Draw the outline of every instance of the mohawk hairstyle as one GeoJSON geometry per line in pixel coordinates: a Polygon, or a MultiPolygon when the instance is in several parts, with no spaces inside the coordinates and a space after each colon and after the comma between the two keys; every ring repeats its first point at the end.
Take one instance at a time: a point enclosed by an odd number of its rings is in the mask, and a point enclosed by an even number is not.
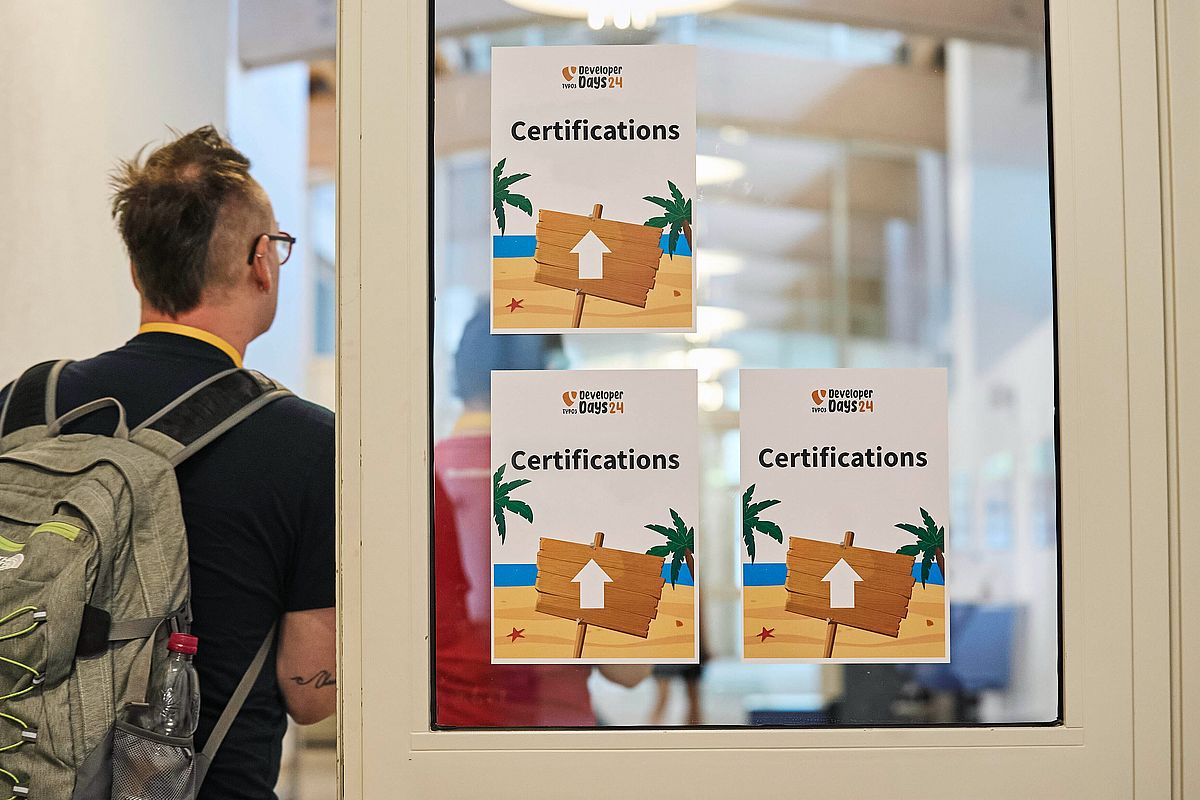
{"type": "Polygon", "coordinates": [[[228,202],[253,208],[260,204],[259,189],[249,173],[250,161],[209,125],[187,133],[166,144],[150,152],[143,161],[144,146],[131,160],[121,161],[110,177],[113,190],[112,214],[126,246],[144,299],[154,308],[173,317],[197,307],[204,288],[211,283],[228,280],[220,255],[209,250],[222,208],[228,202]]]}

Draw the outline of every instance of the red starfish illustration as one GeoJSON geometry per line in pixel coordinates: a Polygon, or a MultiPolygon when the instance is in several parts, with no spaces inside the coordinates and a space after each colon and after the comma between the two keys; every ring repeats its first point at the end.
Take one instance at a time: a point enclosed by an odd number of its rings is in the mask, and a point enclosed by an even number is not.
{"type": "Polygon", "coordinates": [[[525,638],[524,633],[524,629],[517,629],[513,626],[512,631],[509,635],[511,642],[515,642],[519,638],[525,638]]]}
{"type": "Polygon", "coordinates": [[[523,309],[523,299],[518,300],[514,297],[506,307],[509,309],[510,313],[518,309],[523,309]]]}
{"type": "Polygon", "coordinates": [[[755,635],[759,637],[761,642],[765,642],[767,638],[775,638],[773,633],[775,629],[768,629],[763,626],[761,632],[755,635]]]}

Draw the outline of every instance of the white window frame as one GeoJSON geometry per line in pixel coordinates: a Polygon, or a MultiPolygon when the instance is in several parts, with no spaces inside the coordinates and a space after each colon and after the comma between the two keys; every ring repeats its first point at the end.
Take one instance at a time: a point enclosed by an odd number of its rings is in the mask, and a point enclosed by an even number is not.
{"type": "Polygon", "coordinates": [[[1200,492],[1200,404],[1200,313],[1200,225],[1200,117],[1200,49],[1200,5],[1191,0],[1162,0],[1158,1],[1160,86],[1159,119],[1163,136],[1164,280],[1166,291],[1167,446],[1170,562],[1167,580],[1171,604],[1171,634],[1173,799],[1200,796],[1200,492]]]}

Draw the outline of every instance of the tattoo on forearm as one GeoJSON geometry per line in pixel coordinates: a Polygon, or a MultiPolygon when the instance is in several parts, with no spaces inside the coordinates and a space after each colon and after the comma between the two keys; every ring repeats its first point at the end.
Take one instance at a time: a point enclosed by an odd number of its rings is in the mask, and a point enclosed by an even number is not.
{"type": "Polygon", "coordinates": [[[293,676],[289,679],[300,686],[311,685],[314,689],[319,689],[331,686],[336,686],[336,679],[328,670],[322,670],[307,679],[300,676],[293,676]]]}

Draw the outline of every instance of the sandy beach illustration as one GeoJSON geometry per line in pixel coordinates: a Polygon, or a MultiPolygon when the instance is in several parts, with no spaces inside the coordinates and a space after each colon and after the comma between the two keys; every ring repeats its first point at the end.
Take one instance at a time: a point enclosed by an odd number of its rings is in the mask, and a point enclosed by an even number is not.
{"type": "MultiPolygon", "coordinates": [[[[589,659],[619,659],[690,660],[693,656],[695,630],[694,588],[680,583],[673,588],[669,584],[664,588],[657,616],[651,623],[649,638],[643,639],[593,626],[588,629],[585,656],[589,659]]],[[[537,591],[530,587],[495,587],[494,592],[494,635],[496,660],[513,659],[570,659],[576,631],[576,623],[534,612],[537,591]]]]}
{"type": "MultiPolygon", "coordinates": [[[[841,625],[837,634],[836,659],[886,660],[935,659],[944,656],[946,631],[944,586],[931,584],[922,587],[919,582],[914,587],[908,615],[901,623],[897,639],[841,625]]],[[[825,621],[786,612],[784,608],[787,591],[784,586],[748,586],[744,588],[743,635],[745,659],[821,659],[827,628],[825,621]]]]}
{"type": "MultiPolygon", "coordinates": [[[[661,257],[654,288],[649,292],[645,309],[624,304],[600,297],[589,297],[580,325],[581,329],[662,328],[667,330],[692,327],[692,257],[676,253],[672,258],[665,251],[661,257]]],[[[533,256],[509,258],[495,258],[493,264],[494,291],[492,299],[494,328],[509,330],[570,328],[575,301],[574,294],[557,287],[535,283],[533,278],[537,265],[533,256]]]]}

